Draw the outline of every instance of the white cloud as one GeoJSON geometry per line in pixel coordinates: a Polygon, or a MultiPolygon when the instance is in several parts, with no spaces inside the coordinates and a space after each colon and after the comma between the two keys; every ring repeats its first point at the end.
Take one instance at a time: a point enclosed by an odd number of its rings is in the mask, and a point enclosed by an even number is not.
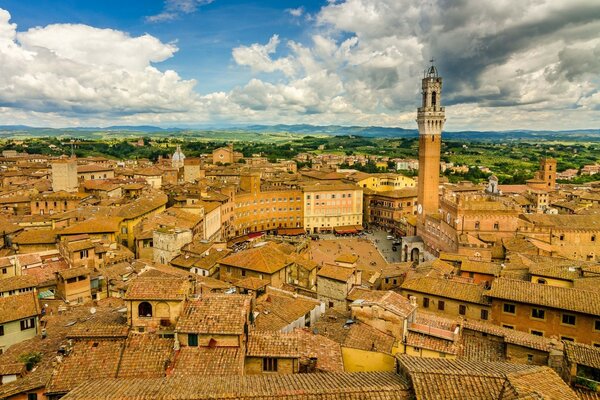
{"type": "MultiPolygon", "coordinates": [[[[173,71],[161,71],[154,65],[175,55],[177,48],[148,35],[132,37],[123,32],[80,25],[51,25],[18,33],[7,12],[0,9],[0,118],[14,112],[15,120],[28,115],[33,119],[62,121],[71,116],[86,121],[107,120],[134,123],[160,123],[169,124],[202,122],[253,123],[297,123],[381,125],[415,128],[414,118],[420,97],[420,79],[429,59],[434,56],[444,80],[443,102],[447,107],[447,129],[559,129],[593,127],[600,123],[600,102],[598,70],[600,66],[600,5],[586,0],[539,0],[535,2],[465,0],[457,3],[446,0],[347,0],[329,2],[310,18],[312,22],[305,27],[309,41],[281,41],[275,31],[266,43],[246,43],[232,49],[232,74],[247,67],[254,75],[229,92],[218,92],[200,96],[194,90],[195,81],[182,79],[173,71]]],[[[166,1],[163,12],[177,16],[195,11],[202,1],[166,1]]],[[[289,14],[307,18],[306,10],[288,9],[289,14]]]]}
{"type": "Polygon", "coordinates": [[[57,113],[73,116],[96,114],[111,118],[144,112],[152,112],[158,114],[185,111],[195,107],[199,97],[193,90],[196,81],[181,79],[175,71],[169,70],[161,72],[151,64],[173,56],[177,49],[174,45],[162,43],[150,35],[132,37],[122,32],[109,29],[99,29],[82,25],[58,24],[16,33],[16,26],[9,23],[9,14],[1,9],[0,16],[0,106],[37,112],[57,113]]]}
{"type": "Polygon", "coordinates": [[[304,12],[304,8],[303,7],[300,7],[296,8],[292,8],[286,9],[286,13],[287,11],[291,16],[296,17],[300,17],[302,16],[304,12]]]}
{"type": "Polygon", "coordinates": [[[240,46],[233,49],[232,54],[236,63],[243,66],[249,66],[255,72],[274,72],[279,71],[291,76],[294,72],[290,59],[285,57],[274,60],[270,56],[275,53],[280,42],[278,35],[273,35],[270,39],[267,44],[263,45],[256,43],[249,46],[240,46]]]}
{"type": "Polygon", "coordinates": [[[146,21],[153,23],[175,20],[183,14],[190,14],[196,11],[200,6],[212,3],[215,0],[166,0],[162,11],[158,14],[146,17],[146,21]]]}

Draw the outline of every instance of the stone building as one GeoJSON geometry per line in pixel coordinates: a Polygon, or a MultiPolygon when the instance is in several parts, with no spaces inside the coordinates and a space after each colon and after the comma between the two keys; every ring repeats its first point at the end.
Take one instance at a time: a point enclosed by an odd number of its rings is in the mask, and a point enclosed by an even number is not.
{"type": "Polygon", "coordinates": [[[164,227],[153,230],[153,256],[154,262],[162,264],[167,264],[181,253],[182,247],[191,242],[193,238],[193,234],[191,229],[184,229],[172,227],[164,227]]]}
{"type": "Polygon", "coordinates": [[[491,299],[491,321],[497,325],[546,337],[555,338],[565,341],[573,341],[590,345],[600,343],[600,296],[597,292],[549,285],[504,278],[496,278],[492,284],[492,288],[485,295],[491,299]]]}
{"type": "Polygon", "coordinates": [[[301,228],[303,224],[303,214],[302,191],[296,188],[287,186],[262,189],[260,173],[241,174],[239,190],[235,194],[235,204],[233,226],[232,231],[235,237],[255,232],[275,231],[279,228],[301,228]]]}
{"type": "Polygon", "coordinates": [[[52,190],[55,192],[63,191],[70,192],[74,192],[78,190],[78,168],[76,159],[62,159],[53,161],[51,165],[52,175],[52,190]]]}
{"type": "Polygon", "coordinates": [[[127,303],[127,318],[129,326],[141,332],[148,330],[163,330],[173,332],[176,323],[182,312],[185,302],[194,290],[191,282],[186,278],[168,276],[152,277],[142,277],[137,278],[130,283],[123,298],[127,303]]]}

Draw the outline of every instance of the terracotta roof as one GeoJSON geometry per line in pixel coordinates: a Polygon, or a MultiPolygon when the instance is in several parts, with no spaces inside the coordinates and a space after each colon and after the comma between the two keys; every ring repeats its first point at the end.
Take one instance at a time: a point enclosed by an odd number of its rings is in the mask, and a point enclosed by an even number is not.
{"type": "Polygon", "coordinates": [[[530,222],[536,226],[543,227],[558,228],[562,230],[600,230],[600,215],[575,215],[553,214],[525,214],[518,217],[521,219],[530,222]]]}
{"type": "Polygon", "coordinates": [[[139,333],[131,332],[125,343],[125,347],[120,360],[119,369],[117,375],[118,378],[146,378],[161,377],[165,376],[166,369],[168,362],[171,358],[173,352],[174,338],[162,338],[157,335],[146,333],[139,333]]]}
{"type": "Polygon", "coordinates": [[[596,369],[600,369],[600,349],[596,348],[596,347],[579,343],[564,341],[565,354],[568,361],[572,363],[586,366],[591,367],[596,369]]]}
{"type": "Polygon", "coordinates": [[[376,351],[384,353],[391,354],[393,345],[395,341],[394,337],[372,327],[359,321],[352,321],[352,323],[346,323],[350,321],[349,316],[330,309],[315,323],[315,328],[318,333],[338,343],[343,347],[353,348],[370,351],[376,351]]]}
{"type": "Polygon", "coordinates": [[[57,232],[59,236],[86,233],[115,233],[119,232],[119,226],[123,218],[113,217],[107,217],[105,216],[100,218],[93,218],[77,223],[57,232]]]}
{"type": "Polygon", "coordinates": [[[270,280],[261,279],[254,277],[249,277],[242,279],[235,282],[235,286],[241,288],[255,291],[259,289],[263,289],[270,284],[270,280]]]}
{"type": "Polygon", "coordinates": [[[539,276],[559,279],[571,281],[581,277],[581,269],[570,266],[547,265],[541,264],[536,264],[529,266],[530,275],[535,275],[539,276]]]}
{"type": "Polygon", "coordinates": [[[290,324],[303,317],[321,304],[318,300],[302,296],[295,296],[291,293],[283,291],[274,291],[269,288],[268,292],[257,299],[255,307],[255,325],[258,330],[279,330],[284,328],[290,324]]]}
{"type": "Polygon", "coordinates": [[[105,314],[99,317],[95,316],[95,315],[91,318],[75,325],[68,331],[67,336],[69,338],[81,339],[106,338],[127,338],[129,329],[122,315],[118,313],[113,313],[111,314],[105,314]]]}
{"type": "Polygon", "coordinates": [[[240,335],[244,333],[244,328],[249,317],[251,300],[251,296],[241,295],[215,294],[211,293],[202,295],[199,299],[188,301],[185,306],[177,323],[176,332],[211,334],[221,334],[240,335]]]}
{"type": "Polygon", "coordinates": [[[347,282],[351,278],[355,271],[355,269],[351,267],[347,267],[330,264],[326,264],[318,270],[317,275],[318,277],[330,279],[342,282],[347,282]]]}
{"type": "Polygon", "coordinates": [[[49,368],[39,368],[34,371],[15,381],[6,384],[0,385],[0,398],[5,399],[29,391],[33,391],[37,389],[44,388],[50,380],[53,371],[49,368]]]}
{"type": "Polygon", "coordinates": [[[129,285],[124,297],[125,300],[173,300],[180,301],[184,300],[189,293],[190,287],[188,279],[184,277],[173,277],[169,276],[153,277],[149,277],[141,276],[132,281],[129,285]]]}
{"type": "Polygon", "coordinates": [[[344,263],[353,264],[357,262],[359,258],[360,257],[354,254],[350,254],[346,253],[347,254],[342,254],[337,257],[334,261],[337,263],[344,263]]]}
{"type": "Polygon", "coordinates": [[[88,239],[84,240],[79,240],[74,242],[70,242],[66,244],[67,249],[71,252],[75,252],[87,249],[90,249],[95,247],[94,242],[93,244],[91,240],[88,239]]]}
{"type": "Polygon", "coordinates": [[[250,357],[265,357],[288,358],[299,358],[299,349],[298,334],[294,332],[288,333],[284,333],[280,331],[258,331],[254,330],[248,335],[247,350],[246,355],[250,357]]]}
{"type": "Polygon", "coordinates": [[[80,173],[103,172],[101,171],[113,171],[114,169],[113,167],[108,165],[94,164],[89,164],[85,165],[82,165],[77,167],[77,172],[80,173]]]}
{"type": "Polygon", "coordinates": [[[471,272],[475,273],[491,275],[495,276],[499,276],[502,269],[501,265],[498,263],[487,262],[479,261],[465,260],[461,262],[460,270],[466,272],[471,272]]]}
{"type": "Polygon", "coordinates": [[[421,348],[443,353],[457,355],[459,348],[458,343],[452,340],[448,340],[424,334],[419,332],[410,331],[407,333],[406,344],[410,346],[421,348]]]}
{"type": "Polygon", "coordinates": [[[33,244],[41,244],[56,243],[56,232],[52,230],[42,229],[33,229],[31,230],[26,230],[20,233],[13,239],[13,243],[20,245],[33,244]]]}
{"type": "Polygon", "coordinates": [[[428,358],[412,357],[404,355],[395,356],[400,364],[401,373],[410,379],[416,398],[425,400],[432,399],[498,399],[537,398],[560,399],[575,399],[574,394],[551,368],[526,365],[495,362],[483,362],[428,358]],[[507,385],[518,394],[527,391],[531,397],[505,396],[507,385]],[[519,378],[522,374],[531,374],[536,380],[547,381],[541,384],[523,384],[531,379],[519,378]],[[556,393],[560,392],[561,396],[555,397],[556,393]]]}
{"type": "Polygon", "coordinates": [[[287,255],[280,250],[278,245],[272,242],[267,242],[267,244],[259,247],[255,247],[235,253],[218,261],[222,265],[228,265],[249,270],[256,271],[262,273],[272,274],[282,269],[291,262],[287,255]]]}
{"type": "Polygon", "coordinates": [[[145,398],[160,400],[248,399],[273,400],[289,399],[316,400],[320,399],[353,400],[406,400],[410,397],[407,382],[393,372],[363,372],[355,373],[262,375],[236,376],[216,376],[197,378],[127,379],[105,379],[82,385],[64,397],[64,400],[129,400],[145,398]]]}
{"type": "Polygon", "coordinates": [[[320,372],[344,372],[342,353],[340,344],[322,335],[313,333],[307,329],[297,329],[294,332],[298,333],[299,348],[301,359],[317,359],[316,369],[320,372]]]}
{"type": "Polygon", "coordinates": [[[404,318],[405,318],[412,314],[417,307],[411,304],[407,298],[393,291],[385,291],[371,290],[358,287],[354,287],[348,294],[347,299],[353,302],[350,306],[365,306],[376,305],[386,310],[404,318]]]}
{"type": "Polygon", "coordinates": [[[89,276],[91,272],[87,267],[79,267],[75,268],[70,268],[58,271],[59,275],[66,280],[72,278],[82,276],[89,276]]]}
{"type": "Polygon", "coordinates": [[[50,383],[47,388],[47,393],[64,393],[69,391],[82,384],[87,385],[92,380],[106,378],[112,378],[116,377],[120,356],[124,346],[124,340],[117,340],[112,339],[108,340],[84,341],[74,343],[71,353],[59,364],[56,372],[53,376],[50,383]]]}
{"type": "Polygon", "coordinates": [[[479,285],[470,283],[465,283],[444,278],[424,277],[422,278],[416,278],[405,281],[401,286],[403,292],[416,292],[424,294],[428,294],[478,304],[488,305],[489,304],[484,297],[484,287],[479,285]]]}
{"type": "Polygon", "coordinates": [[[184,377],[194,379],[203,376],[242,375],[244,371],[244,347],[182,347],[176,354],[174,363],[173,372],[173,377],[184,377]]]}
{"type": "Polygon", "coordinates": [[[546,352],[548,352],[554,347],[556,347],[552,339],[513,329],[505,328],[488,322],[472,320],[463,320],[463,329],[485,333],[503,338],[506,343],[514,344],[520,346],[535,349],[546,352]]]}
{"type": "Polygon", "coordinates": [[[7,278],[0,279],[0,293],[9,291],[35,287],[37,286],[37,280],[35,277],[27,275],[22,275],[20,276],[15,276],[7,278]]]}
{"type": "Polygon", "coordinates": [[[504,386],[505,390],[502,398],[508,400],[512,394],[515,399],[544,399],[579,400],[577,394],[558,376],[556,372],[548,367],[538,367],[531,370],[515,372],[507,374],[507,379],[504,386]]]}
{"type": "Polygon", "coordinates": [[[26,292],[28,293],[18,294],[6,297],[0,297],[0,324],[36,316],[40,313],[38,302],[34,292],[26,292]]]}
{"type": "Polygon", "coordinates": [[[485,293],[488,297],[529,304],[540,305],[557,309],[572,311],[591,315],[600,316],[600,293],[596,292],[572,288],[567,288],[534,283],[523,281],[504,278],[496,278],[492,284],[492,289],[485,293]]]}

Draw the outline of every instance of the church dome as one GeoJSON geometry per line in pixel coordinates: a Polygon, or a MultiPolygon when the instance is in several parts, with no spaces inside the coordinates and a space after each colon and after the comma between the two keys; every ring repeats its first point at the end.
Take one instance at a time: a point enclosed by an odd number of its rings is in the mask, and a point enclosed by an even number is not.
{"type": "Polygon", "coordinates": [[[172,160],[173,162],[178,161],[183,161],[185,158],[185,156],[181,150],[180,145],[177,145],[177,148],[175,152],[172,157],[172,160]]]}

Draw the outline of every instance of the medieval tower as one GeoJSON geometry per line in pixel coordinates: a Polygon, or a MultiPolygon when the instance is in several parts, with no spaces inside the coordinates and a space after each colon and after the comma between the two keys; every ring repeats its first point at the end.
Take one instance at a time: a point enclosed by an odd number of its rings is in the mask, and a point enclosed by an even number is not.
{"type": "Polygon", "coordinates": [[[418,186],[418,204],[417,209],[420,221],[424,221],[424,216],[428,214],[434,214],[439,212],[439,178],[440,168],[441,134],[445,120],[445,111],[441,104],[442,78],[438,76],[437,68],[433,65],[426,71],[422,83],[422,105],[418,108],[417,119],[419,134],[419,163],[418,186]]]}

